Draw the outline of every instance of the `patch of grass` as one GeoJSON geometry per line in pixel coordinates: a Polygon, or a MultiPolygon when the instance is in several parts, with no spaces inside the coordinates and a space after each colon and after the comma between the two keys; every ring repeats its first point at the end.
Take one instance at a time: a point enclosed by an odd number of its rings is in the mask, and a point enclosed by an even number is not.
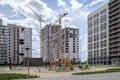
{"type": "MultiPolygon", "coordinates": [[[[0,80],[6,80],[19,79],[26,79],[27,78],[27,74],[23,74],[13,73],[2,73],[4,74],[0,74],[0,80]]],[[[34,75],[29,75],[29,78],[38,78],[40,76],[34,75]]]]}
{"type": "Polygon", "coordinates": [[[71,75],[83,75],[96,74],[107,73],[120,72],[120,68],[112,68],[110,69],[109,69],[101,71],[88,72],[86,72],[74,73],[71,75]]]}

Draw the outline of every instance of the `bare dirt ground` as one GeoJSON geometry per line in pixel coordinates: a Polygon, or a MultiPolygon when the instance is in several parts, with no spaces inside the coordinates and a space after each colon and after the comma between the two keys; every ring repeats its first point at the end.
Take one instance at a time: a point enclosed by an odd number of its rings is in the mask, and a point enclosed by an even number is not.
{"type": "MultiPolygon", "coordinates": [[[[90,69],[83,71],[82,71],[76,67],[73,71],[65,72],[61,72],[51,71],[44,68],[46,67],[30,67],[29,72],[30,70],[30,75],[37,75],[41,77],[41,78],[48,77],[61,77],[70,76],[73,74],[71,73],[82,72],[95,71],[99,71],[108,69],[109,68],[114,68],[112,67],[91,67],[90,69]]],[[[26,67],[17,67],[12,70],[9,70],[9,68],[0,68],[0,73],[23,73],[27,74],[28,72],[28,68],[26,67]]]]}

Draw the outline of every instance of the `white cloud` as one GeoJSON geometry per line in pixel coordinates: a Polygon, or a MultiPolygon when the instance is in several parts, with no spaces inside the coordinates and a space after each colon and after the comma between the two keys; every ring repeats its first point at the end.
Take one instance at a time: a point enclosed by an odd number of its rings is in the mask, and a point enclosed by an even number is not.
{"type": "Polygon", "coordinates": [[[32,52],[33,53],[32,56],[34,58],[39,58],[40,56],[40,50],[38,49],[33,49],[32,52]]]}
{"type": "Polygon", "coordinates": [[[54,15],[54,11],[52,11],[52,9],[47,6],[48,5],[39,0],[31,0],[29,3],[30,7],[31,7],[39,14],[41,14],[44,19],[52,18],[54,15]]]}
{"type": "Polygon", "coordinates": [[[89,6],[90,6],[90,7],[95,5],[101,2],[106,1],[104,0],[95,0],[91,2],[89,6]]]}
{"type": "Polygon", "coordinates": [[[71,0],[70,2],[72,6],[71,5],[71,9],[75,11],[81,9],[79,8],[83,7],[83,4],[78,2],[77,0],[71,0]]]}
{"type": "Polygon", "coordinates": [[[65,2],[61,0],[57,0],[58,6],[61,6],[65,8],[66,7],[66,3],[65,2]]]}
{"type": "Polygon", "coordinates": [[[69,27],[71,24],[72,18],[70,17],[64,17],[62,20],[62,27],[64,28],[65,27],[69,27]]]}
{"type": "Polygon", "coordinates": [[[79,38],[80,42],[80,46],[79,44],[80,48],[80,57],[82,61],[88,60],[87,59],[87,47],[88,49],[87,45],[88,41],[87,39],[87,35],[80,35],[80,40],[79,38]]]}

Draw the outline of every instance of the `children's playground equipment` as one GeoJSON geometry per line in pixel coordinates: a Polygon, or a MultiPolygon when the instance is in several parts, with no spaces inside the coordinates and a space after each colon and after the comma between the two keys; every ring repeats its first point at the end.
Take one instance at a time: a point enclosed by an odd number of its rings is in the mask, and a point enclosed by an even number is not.
{"type": "Polygon", "coordinates": [[[56,61],[53,59],[50,60],[51,71],[52,70],[54,70],[58,72],[63,71],[69,71],[73,69],[73,67],[71,63],[71,60],[68,58],[64,58],[62,59],[58,59],[60,60],[56,61]],[[55,68],[58,67],[57,69],[55,68]]]}
{"type": "Polygon", "coordinates": [[[82,71],[88,69],[89,69],[89,65],[87,64],[82,64],[84,65],[79,65],[78,68],[82,70],[82,71]]]}

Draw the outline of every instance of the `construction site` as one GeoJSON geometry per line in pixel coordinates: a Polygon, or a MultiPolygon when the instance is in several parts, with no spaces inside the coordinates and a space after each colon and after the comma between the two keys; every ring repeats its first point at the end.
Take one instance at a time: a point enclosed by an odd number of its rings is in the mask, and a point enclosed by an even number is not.
{"type": "Polygon", "coordinates": [[[40,15],[36,12],[29,6],[27,6],[34,14],[38,19],[38,20],[40,23],[39,33],[40,43],[40,53],[41,57],[39,58],[32,58],[32,40],[31,42],[32,36],[32,29],[29,30],[31,31],[27,31],[25,27],[20,27],[20,28],[15,24],[10,24],[6,26],[6,29],[2,23],[2,19],[1,22],[1,27],[0,27],[2,30],[0,42],[1,42],[1,45],[5,45],[6,46],[0,47],[2,51],[0,52],[5,53],[5,50],[7,55],[2,55],[0,63],[2,65],[8,65],[10,66],[10,70],[17,66],[18,65],[29,66],[27,67],[34,66],[49,66],[50,71],[51,70],[62,71],[66,71],[73,70],[73,63],[78,63],[80,62],[79,53],[79,29],[68,26],[67,26],[63,28],[62,25],[62,19],[68,15],[68,13],[64,13],[55,21],[53,23],[47,24],[43,27],[42,26],[43,21],[45,24],[45,20],[42,19],[42,15],[40,15]],[[6,44],[9,42],[10,45],[8,47],[6,44]],[[10,50],[9,53],[4,49],[6,49],[10,50]],[[5,40],[7,40],[9,41],[5,44],[5,40]],[[29,32],[29,38],[27,34],[27,33],[29,32]],[[10,37],[11,36],[13,37],[10,37]],[[11,46],[12,45],[14,46],[11,46]],[[14,54],[11,54],[12,53],[14,54]]]}
{"type": "Polygon", "coordinates": [[[59,68],[62,69],[60,68],[66,69],[68,67],[72,67],[71,61],[79,62],[80,58],[79,60],[79,29],[77,28],[73,28],[69,26],[67,26],[64,28],[62,28],[62,18],[63,18],[69,14],[67,12],[62,14],[63,15],[60,15],[58,19],[52,23],[46,24],[45,27],[41,28],[42,26],[43,21],[45,24],[45,20],[43,19],[41,14],[39,14],[33,9],[29,6],[28,7],[34,14],[35,15],[38,17],[38,21],[40,22],[40,36],[39,34],[40,40],[40,50],[41,58],[43,59],[43,63],[47,64],[47,62],[49,62],[51,67],[53,67],[54,69],[52,70],[57,70],[54,67],[55,66],[63,66],[59,68]]]}
{"type": "Polygon", "coordinates": [[[46,61],[54,58],[56,60],[64,58],[69,58],[71,60],[78,60],[79,62],[79,29],[77,28],[73,28],[69,26],[67,26],[64,28],[62,28],[62,18],[63,18],[68,15],[68,13],[64,13],[60,16],[59,17],[56,21],[53,22],[55,23],[46,24],[46,26],[42,28],[41,29],[43,21],[45,24],[45,20],[42,19],[42,15],[40,15],[36,12],[29,6],[28,7],[38,18],[39,23],[40,21],[40,50],[41,58],[43,58],[43,61],[46,61]]]}

